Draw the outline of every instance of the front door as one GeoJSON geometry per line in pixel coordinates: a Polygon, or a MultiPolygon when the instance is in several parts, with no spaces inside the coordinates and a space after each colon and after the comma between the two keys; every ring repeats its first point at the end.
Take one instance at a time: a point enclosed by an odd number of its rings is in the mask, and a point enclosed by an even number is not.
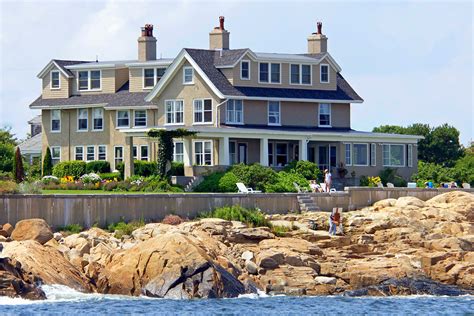
{"type": "Polygon", "coordinates": [[[242,163],[247,164],[247,144],[245,143],[238,143],[238,163],[242,163]]]}

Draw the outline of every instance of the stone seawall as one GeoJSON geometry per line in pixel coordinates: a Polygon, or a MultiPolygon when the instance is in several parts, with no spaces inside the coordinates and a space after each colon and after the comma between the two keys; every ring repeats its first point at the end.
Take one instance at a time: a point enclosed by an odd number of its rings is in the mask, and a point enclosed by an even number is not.
{"type": "MultiPolygon", "coordinates": [[[[0,195],[0,223],[8,222],[13,225],[20,220],[30,218],[44,218],[52,227],[63,226],[70,224],[79,224],[84,227],[90,227],[96,223],[102,226],[118,221],[122,218],[126,221],[142,219],[146,221],[159,221],[169,214],[174,214],[192,219],[196,217],[200,212],[212,210],[217,207],[238,204],[247,208],[253,208],[257,207],[270,214],[285,213],[299,210],[299,206],[296,193],[253,194],[219,193],[198,194],[193,192],[183,194],[105,194],[83,195],[58,194],[52,195],[0,195]]],[[[403,196],[413,196],[425,201],[437,195],[450,191],[449,189],[368,188],[352,187],[340,192],[311,194],[312,200],[323,210],[330,210],[334,207],[343,207],[345,211],[359,209],[373,204],[374,202],[388,198],[397,198],[403,196]]],[[[463,190],[474,193],[473,189],[463,190]]]]}

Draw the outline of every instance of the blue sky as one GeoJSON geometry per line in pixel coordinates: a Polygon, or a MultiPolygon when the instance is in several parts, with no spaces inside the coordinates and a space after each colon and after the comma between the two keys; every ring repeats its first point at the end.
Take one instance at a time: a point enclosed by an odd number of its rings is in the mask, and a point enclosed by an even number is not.
{"type": "Polygon", "coordinates": [[[329,51],[341,66],[343,75],[364,99],[365,103],[352,105],[352,128],[359,130],[370,130],[375,126],[386,124],[406,125],[418,122],[439,125],[445,122],[461,130],[461,142],[466,145],[474,139],[473,80],[473,4],[469,1],[430,2],[426,1],[330,1],[204,1],[67,1],[0,1],[0,126],[10,125],[18,137],[25,137],[28,130],[27,121],[38,112],[29,110],[28,104],[41,94],[41,82],[36,76],[51,58],[66,59],[94,60],[97,54],[100,60],[135,59],[140,26],[149,23],[154,24],[158,43],[158,54],[164,57],[174,57],[182,47],[207,48],[209,31],[218,24],[218,15],[226,16],[226,27],[231,33],[231,48],[250,48],[256,52],[306,53],[306,37],[316,29],[316,21],[323,21],[323,31],[328,37],[329,51]]]}

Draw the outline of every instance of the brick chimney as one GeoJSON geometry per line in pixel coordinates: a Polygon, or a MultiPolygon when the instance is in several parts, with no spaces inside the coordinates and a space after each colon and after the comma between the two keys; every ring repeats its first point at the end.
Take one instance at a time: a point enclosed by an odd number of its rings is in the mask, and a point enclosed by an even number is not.
{"type": "Polygon", "coordinates": [[[322,22],[317,22],[317,32],[313,33],[307,38],[308,44],[308,53],[310,54],[323,53],[327,52],[327,39],[328,39],[322,32],[322,22]]]}
{"type": "Polygon", "coordinates": [[[219,19],[219,26],[214,28],[209,34],[209,49],[214,50],[221,50],[225,49],[225,50],[229,49],[229,42],[230,32],[226,31],[224,27],[224,20],[225,20],[224,16],[220,16],[219,19]]]}
{"type": "Polygon", "coordinates": [[[157,40],[153,35],[153,24],[147,24],[141,28],[141,35],[138,39],[138,60],[141,61],[156,60],[156,44],[157,40]]]}

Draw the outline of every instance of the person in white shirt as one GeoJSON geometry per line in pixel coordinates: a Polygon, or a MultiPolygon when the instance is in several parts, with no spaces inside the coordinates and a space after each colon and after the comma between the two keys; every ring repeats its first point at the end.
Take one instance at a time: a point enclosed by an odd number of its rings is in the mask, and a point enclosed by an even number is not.
{"type": "Polygon", "coordinates": [[[332,183],[332,176],[328,169],[325,169],[324,172],[324,182],[326,185],[326,192],[330,192],[331,187],[332,183]]]}

